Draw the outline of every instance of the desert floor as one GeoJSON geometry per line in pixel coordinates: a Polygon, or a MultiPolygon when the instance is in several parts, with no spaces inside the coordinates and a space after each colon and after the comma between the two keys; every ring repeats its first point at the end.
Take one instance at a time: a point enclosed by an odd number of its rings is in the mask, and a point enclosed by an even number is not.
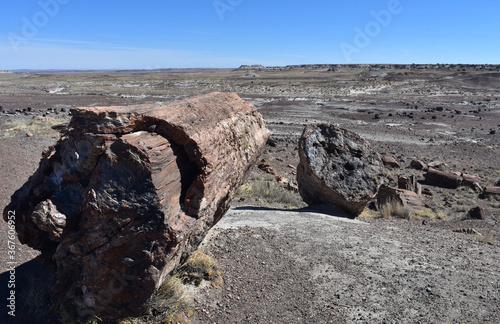
{"type": "MultiPolygon", "coordinates": [[[[319,69],[293,69],[289,71],[255,71],[257,77],[240,70],[104,71],[86,72],[0,74],[0,206],[5,207],[13,194],[37,168],[43,150],[58,140],[60,134],[50,126],[68,123],[71,107],[122,105],[168,101],[214,91],[230,91],[253,103],[263,115],[272,134],[263,156],[279,174],[293,183],[298,162],[297,141],[305,125],[313,123],[334,123],[359,133],[382,155],[395,157],[402,168],[387,168],[387,176],[394,180],[400,175],[416,175],[423,185],[426,213],[410,219],[380,218],[376,212],[367,212],[354,219],[329,206],[306,207],[296,192],[284,188],[269,175],[256,168],[235,200],[232,208],[209,233],[201,248],[215,258],[222,268],[223,288],[201,287],[192,298],[194,313],[189,321],[198,323],[500,323],[500,198],[483,198],[471,188],[448,189],[423,183],[423,172],[410,168],[410,161],[441,162],[446,170],[480,176],[482,186],[493,186],[500,178],[500,72],[469,66],[411,70],[381,69],[373,66],[332,72],[319,69]],[[474,206],[484,207],[486,220],[469,220],[466,213],[474,206]],[[472,228],[481,235],[455,232],[472,228]],[[271,194],[259,191],[263,185],[273,189],[271,194]]],[[[8,226],[3,220],[0,224],[1,251],[0,298],[8,299],[9,262],[16,266],[16,318],[9,317],[5,306],[0,313],[0,322],[26,323],[54,323],[55,318],[28,313],[32,305],[24,305],[34,281],[48,280],[48,270],[41,265],[36,251],[15,242],[15,260],[8,260],[8,226]]]]}

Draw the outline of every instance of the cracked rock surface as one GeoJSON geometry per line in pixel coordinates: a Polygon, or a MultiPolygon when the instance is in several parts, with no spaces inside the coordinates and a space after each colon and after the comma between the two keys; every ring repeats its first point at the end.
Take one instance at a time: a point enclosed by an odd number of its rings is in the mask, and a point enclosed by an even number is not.
{"type": "Polygon", "coordinates": [[[149,297],[168,277],[171,272],[197,248],[207,232],[227,211],[237,188],[243,183],[266,143],[269,133],[262,118],[253,105],[242,100],[234,93],[212,93],[165,104],[150,104],[122,107],[73,108],[70,127],[56,144],[44,151],[38,170],[13,196],[5,211],[16,211],[16,228],[20,242],[39,250],[53,268],[55,279],[50,285],[50,293],[83,318],[96,315],[104,319],[114,319],[136,315],[149,297]]]}
{"type": "Polygon", "coordinates": [[[370,200],[374,198],[381,183],[381,178],[384,168],[380,156],[373,150],[368,142],[355,133],[335,125],[320,124],[307,126],[304,130],[299,142],[299,152],[300,162],[297,173],[297,179],[300,193],[305,202],[311,205],[326,203],[330,203],[341,207],[350,213],[355,215],[359,214],[370,200]]]}

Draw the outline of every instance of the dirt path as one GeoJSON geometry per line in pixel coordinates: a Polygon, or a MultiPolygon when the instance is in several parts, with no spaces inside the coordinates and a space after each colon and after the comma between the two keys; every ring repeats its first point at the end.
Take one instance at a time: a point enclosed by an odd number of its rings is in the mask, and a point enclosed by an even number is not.
{"type": "Polygon", "coordinates": [[[231,210],[213,230],[205,242],[205,248],[212,253],[222,266],[225,284],[222,289],[205,288],[200,296],[195,296],[197,313],[192,323],[435,323],[498,323],[500,319],[500,280],[498,247],[480,243],[463,233],[455,233],[451,229],[402,220],[372,220],[365,222],[308,211],[286,211],[248,207],[241,207],[231,210]]]}

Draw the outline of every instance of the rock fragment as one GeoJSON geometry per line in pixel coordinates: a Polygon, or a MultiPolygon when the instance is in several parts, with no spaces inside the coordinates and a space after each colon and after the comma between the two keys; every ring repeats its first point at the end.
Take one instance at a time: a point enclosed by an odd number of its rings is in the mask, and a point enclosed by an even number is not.
{"type": "Polygon", "coordinates": [[[410,168],[411,167],[417,170],[427,170],[428,168],[428,167],[423,161],[419,160],[412,160],[410,164],[410,168]]]}
{"type": "Polygon", "coordinates": [[[409,190],[399,189],[390,187],[383,185],[379,190],[377,197],[377,203],[381,206],[385,204],[390,203],[394,201],[400,204],[410,213],[412,213],[423,209],[424,205],[421,198],[414,192],[409,190]]]}
{"type": "Polygon", "coordinates": [[[468,212],[468,216],[473,219],[484,220],[486,219],[486,214],[484,208],[481,207],[481,206],[477,206],[473,208],[468,212]]]}
{"type": "Polygon", "coordinates": [[[273,169],[269,162],[268,162],[264,159],[263,159],[257,163],[258,168],[267,173],[272,175],[277,176],[277,172],[273,169]]]}
{"type": "Polygon", "coordinates": [[[356,215],[362,212],[368,202],[375,197],[379,187],[382,183],[383,163],[379,155],[373,150],[368,142],[355,133],[335,125],[320,124],[306,127],[299,141],[299,151],[300,163],[297,169],[297,177],[299,192],[306,203],[310,205],[326,203],[330,203],[341,207],[350,213],[356,215]]]}
{"type": "Polygon", "coordinates": [[[398,188],[400,189],[412,191],[415,192],[420,198],[422,195],[422,187],[420,183],[418,183],[416,176],[399,176],[398,179],[398,188]]]}
{"type": "Polygon", "coordinates": [[[394,157],[386,156],[382,157],[382,159],[385,166],[389,166],[395,168],[399,168],[401,167],[399,163],[398,163],[394,157]]]}

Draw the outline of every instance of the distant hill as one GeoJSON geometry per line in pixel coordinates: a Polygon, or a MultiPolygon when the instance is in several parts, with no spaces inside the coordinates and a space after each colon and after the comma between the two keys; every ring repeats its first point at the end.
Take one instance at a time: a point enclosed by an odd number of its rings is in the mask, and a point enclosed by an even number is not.
{"type": "Polygon", "coordinates": [[[500,71],[500,65],[486,64],[304,64],[302,65],[272,66],[254,65],[242,65],[236,70],[247,71],[284,71],[297,69],[310,70],[322,70],[330,72],[340,71],[357,70],[361,69],[364,70],[376,71],[387,70],[453,70],[472,69],[478,71],[500,71]]]}

